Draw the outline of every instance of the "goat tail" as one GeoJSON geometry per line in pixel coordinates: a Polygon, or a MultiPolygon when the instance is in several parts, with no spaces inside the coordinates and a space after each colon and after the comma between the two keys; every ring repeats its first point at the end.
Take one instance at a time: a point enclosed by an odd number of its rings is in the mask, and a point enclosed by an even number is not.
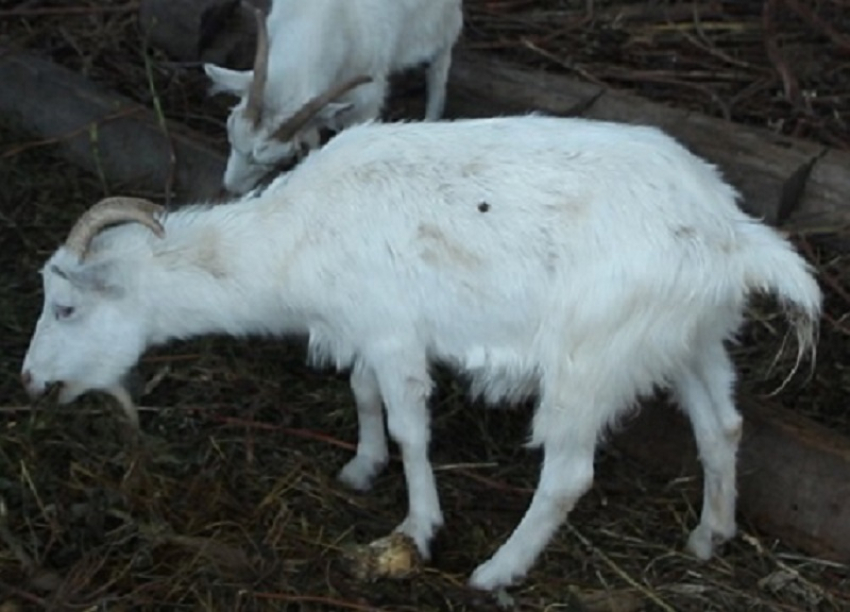
{"type": "Polygon", "coordinates": [[[742,227],[747,246],[744,262],[744,283],[750,291],[775,295],[786,317],[793,327],[797,337],[798,349],[797,366],[805,353],[814,354],[822,306],[822,292],[814,276],[814,269],[802,256],[797,253],[791,244],[774,229],[757,223],[752,223],[742,227]]]}

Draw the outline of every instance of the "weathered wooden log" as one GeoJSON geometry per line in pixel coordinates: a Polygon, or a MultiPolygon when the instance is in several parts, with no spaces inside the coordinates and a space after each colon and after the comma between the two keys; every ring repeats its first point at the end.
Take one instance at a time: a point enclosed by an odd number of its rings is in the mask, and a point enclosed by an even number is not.
{"type": "MultiPolygon", "coordinates": [[[[461,48],[456,53],[449,81],[447,115],[456,117],[487,116],[536,111],[560,115],[579,115],[592,118],[656,125],[679,139],[695,152],[718,165],[744,196],[742,207],[773,224],[797,231],[845,227],[850,225],[850,203],[845,195],[850,192],[850,154],[830,149],[812,142],[778,135],[764,129],[734,124],[700,114],[676,109],[626,93],[600,87],[561,75],[525,69],[483,54],[466,51],[461,48]]],[[[180,34],[198,45],[203,37],[211,45],[218,38],[228,41],[253,37],[253,24],[244,18],[218,21],[220,29],[190,30],[179,24],[175,5],[187,5],[198,13],[197,0],[142,0],[142,11],[154,13],[167,10],[176,19],[160,19],[162,27],[150,32],[150,41],[183,60],[198,60],[186,54],[173,40],[180,34]]],[[[422,117],[419,97],[402,100],[405,111],[399,116],[422,117]]],[[[230,57],[235,64],[243,67],[251,64],[251,57],[243,44],[243,57],[230,57]]]]}
{"type": "Polygon", "coordinates": [[[46,141],[54,141],[69,159],[93,173],[103,176],[111,188],[147,191],[159,196],[166,193],[185,199],[202,199],[215,197],[219,193],[224,164],[224,155],[200,144],[202,140],[188,129],[169,123],[165,131],[154,113],[143,106],[94,84],[79,74],[34,56],[0,47],[0,82],[15,85],[0,87],[0,115],[10,119],[23,130],[37,135],[46,141]]]}
{"type": "Polygon", "coordinates": [[[186,1],[164,0],[145,0],[139,7],[139,22],[150,42],[173,57],[191,61],[196,60],[245,69],[252,65],[254,41],[256,34],[255,21],[240,0],[196,0],[186,1]]]}
{"type": "Polygon", "coordinates": [[[745,406],[744,413],[749,425],[745,428],[746,441],[741,450],[740,491],[741,503],[752,523],[776,526],[787,542],[796,542],[800,548],[819,552],[822,556],[847,563],[850,559],[850,448],[846,438],[793,412],[765,404],[745,406]]]}
{"type": "Polygon", "coordinates": [[[816,161],[810,173],[798,208],[793,214],[791,220],[794,226],[800,225],[814,230],[834,228],[841,223],[846,227],[850,221],[850,154],[834,149],[830,149],[816,161]]]}
{"type": "MultiPolygon", "coordinates": [[[[758,405],[751,399],[741,403],[745,421],[738,466],[739,506],[747,521],[759,528],[776,535],[785,542],[823,558],[843,562],[850,560],[850,444],[846,438],[789,410],[767,403],[758,405]]],[[[671,477],[700,476],[701,472],[690,427],[679,411],[670,407],[650,405],[614,439],[615,446],[650,466],[653,471],[671,477]]]]}

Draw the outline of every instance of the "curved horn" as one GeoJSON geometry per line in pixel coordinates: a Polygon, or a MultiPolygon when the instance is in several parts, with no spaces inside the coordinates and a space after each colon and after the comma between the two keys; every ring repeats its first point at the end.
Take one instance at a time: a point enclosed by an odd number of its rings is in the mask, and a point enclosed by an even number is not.
{"type": "Polygon", "coordinates": [[[66,248],[79,256],[81,260],[85,258],[91,241],[102,229],[110,225],[127,222],[137,222],[147,227],[159,237],[164,236],[164,230],[160,222],[155,218],[155,214],[161,214],[165,212],[165,208],[145,199],[129,197],[110,197],[102,200],[87,210],[78,220],[69,233],[65,243],[66,248]]]}
{"type": "Polygon", "coordinates": [[[348,80],[339,85],[333,87],[309,100],[293,115],[276,129],[272,135],[274,139],[285,142],[293,138],[296,133],[326,105],[342,96],[356,87],[372,81],[372,76],[361,75],[348,80]]]}
{"type": "Polygon", "coordinates": [[[264,92],[267,80],[269,55],[269,45],[266,15],[260,8],[252,8],[256,20],[257,32],[256,49],[253,70],[253,78],[248,92],[248,96],[244,113],[246,118],[251,121],[255,128],[259,125],[262,116],[264,92]]]}

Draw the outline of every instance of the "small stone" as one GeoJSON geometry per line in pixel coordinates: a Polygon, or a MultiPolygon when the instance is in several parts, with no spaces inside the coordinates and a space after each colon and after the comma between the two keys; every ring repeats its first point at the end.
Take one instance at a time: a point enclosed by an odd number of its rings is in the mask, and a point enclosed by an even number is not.
{"type": "Polygon", "coordinates": [[[352,547],[347,551],[345,556],[351,564],[351,571],[358,580],[370,582],[383,578],[398,579],[406,578],[415,573],[421,568],[422,560],[415,544],[410,537],[401,533],[395,532],[365,545],[357,545],[352,547]]]}

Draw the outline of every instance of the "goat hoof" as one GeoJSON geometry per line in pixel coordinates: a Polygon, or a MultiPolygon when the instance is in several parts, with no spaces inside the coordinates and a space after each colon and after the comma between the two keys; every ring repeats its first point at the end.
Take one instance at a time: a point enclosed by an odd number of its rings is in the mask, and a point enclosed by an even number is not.
{"type": "Polygon", "coordinates": [[[376,460],[368,460],[356,457],[346,464],[340,471],[337,477],[340,482],[354,490],[361,491],[367,491],[371,488],[376,477],[382,470],[386,464],[386,461],[376,460]]]}
{"type": "Polygon", "coordinates": [[[434,535],[443,522],[441,515],[428,521],[414,521],[408,516],[394,531],[405,535],[411,539],[415,544],[423,560],[430,560],[430,543],[434,535]]]}
{"type": "Polygon", "coordinates": [[[495,592],[499,600],[503,598],[504,589],[523,577],[525,573],[505,572],[505,568],[496,560],[490,559],[476,568],[471,577],[469,583],[471,587],[484,591],[495,592]]]}
{"type": "Polygon", "coordinates": [[[734,527],[727,533],[718,532],[702,526],[698,526],[690,535],[685,549],[700,560],[705,561],[709,560],[713,555],[716,548],[724,543],[734,536],[735,531],[734,527]]]}

